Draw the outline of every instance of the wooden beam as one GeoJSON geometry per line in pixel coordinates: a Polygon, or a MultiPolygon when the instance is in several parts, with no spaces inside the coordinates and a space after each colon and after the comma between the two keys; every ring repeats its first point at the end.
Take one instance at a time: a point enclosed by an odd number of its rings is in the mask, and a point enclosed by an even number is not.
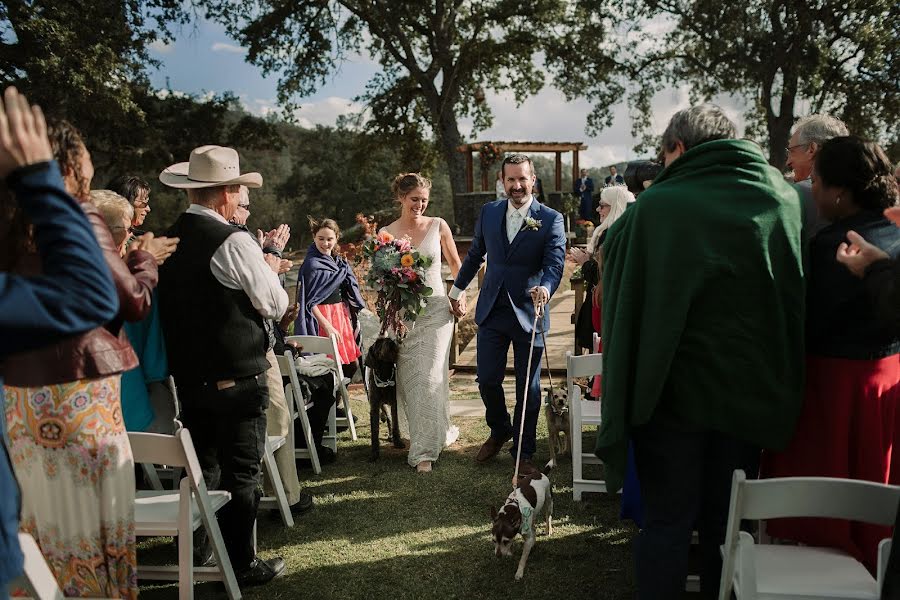
{"type": "Polygon", "coordinates": [[[562,192],[562,151],[556,151],[555,170],[555,191],[562,192]]]}
{"type": "Polygon", "coordinates": [[[579,150],[573,150],[572,178],[573,183],[578,179],[579,175],[579,150]]]}
{"type": "MultiPolygon", "coordinates": [[[[583,151],[587,149],[587,146],[580,142],[499,142],[495,141],[494,144],[499,147],[502,152],[521,152],[526,153],[533,152],[540,153],[567,152],[575,150],[583,151]]],[[[487,142],[481,142],[472,144],[464,144],[457,147],[458,152],[477,151],[487,142]]]]}
{"type": "Polygon", "coordinates": [[[471,150],[466,153],[466,190],[470,193],[474,191],[474,173],[473,156],[471,150]]]}
{"type": "Polygon", "coordinates": [[[488,179],[488,175],[492,170],[492,168],[485,168],[484,163],[482,163],[481,183],[482,191],[484,192],[489,190],[488,185],[489,180],[488,179]]]}

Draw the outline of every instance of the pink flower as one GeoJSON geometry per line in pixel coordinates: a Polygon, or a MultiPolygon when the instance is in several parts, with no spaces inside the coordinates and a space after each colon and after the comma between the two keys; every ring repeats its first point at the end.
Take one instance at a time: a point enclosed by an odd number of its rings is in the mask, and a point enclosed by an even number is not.
{"type": "Polygon", "coordinates": [[[407,237],[395,240],[395,244],[399,252],[405,253],[410,251],[412,247],[410,239],[407,237]]]}

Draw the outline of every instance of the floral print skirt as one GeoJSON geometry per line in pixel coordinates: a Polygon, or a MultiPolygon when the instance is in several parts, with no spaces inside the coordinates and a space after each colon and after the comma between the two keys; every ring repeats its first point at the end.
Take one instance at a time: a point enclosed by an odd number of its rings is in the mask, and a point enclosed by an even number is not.
{"type": "Polygon", "coordinates": [[[31,388],[5,387],[5,410],[13,467],[22,491],[22,530],[35,538],[65,595],[83,597],[136,598],[138,594],[134,526],[134,462],[122,418],[120,400],[120,375],[31,388]]]}

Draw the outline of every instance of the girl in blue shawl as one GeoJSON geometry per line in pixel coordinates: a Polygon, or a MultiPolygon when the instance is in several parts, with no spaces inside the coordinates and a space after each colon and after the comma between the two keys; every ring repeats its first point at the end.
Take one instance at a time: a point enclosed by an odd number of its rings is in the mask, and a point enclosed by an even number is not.
{"type": "Polygon", "coordinates": [[[342,365],[355,365],[361,355],[356,315],[365,306],[357,280],[350,266],[344,258],[332,255],[341,233],[338,226],[333,219],[310,220],[311,232],[314,239],[307,251],[306,257],[299,271],[297,297],[300,312],[295,323],[295,335],[335,336],[342,365]]]}

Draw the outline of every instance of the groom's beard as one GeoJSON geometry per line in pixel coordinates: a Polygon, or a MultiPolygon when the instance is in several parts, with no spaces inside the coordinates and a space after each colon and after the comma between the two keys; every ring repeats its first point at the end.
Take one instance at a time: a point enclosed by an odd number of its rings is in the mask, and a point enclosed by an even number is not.
{"type": "Polygon", "coordinates": [[[507,192],[507,197],[514,207],[519,208],[523,206],[531,197],[531,194],[528,193],[526,189],[522,188],[520,190],[516,190],[512,189],[507,192]]]}

